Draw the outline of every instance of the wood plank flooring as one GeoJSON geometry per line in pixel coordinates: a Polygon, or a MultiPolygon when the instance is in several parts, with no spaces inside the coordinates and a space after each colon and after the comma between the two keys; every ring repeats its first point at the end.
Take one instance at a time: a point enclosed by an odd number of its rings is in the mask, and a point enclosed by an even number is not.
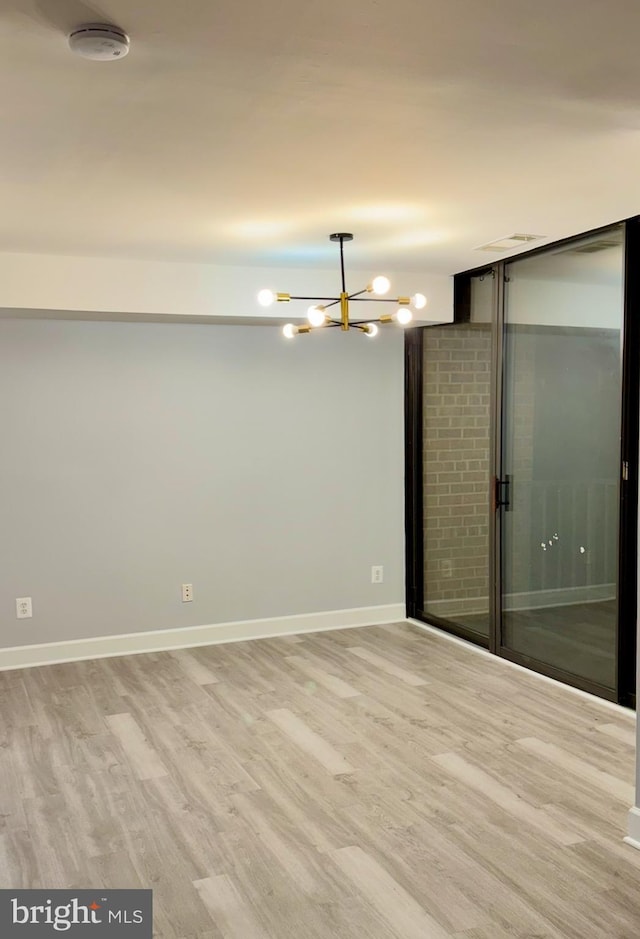
{"type": "Polygon", "coordinates": [[[0,887],[150,887],[154,890],[155,936],[159,939],[383,939],[635,939],[640,933],[640,853],[621,842],[633,792],[634,716],[581,697],[407,624],[400,624],[69,664],[0,673],[0,887]]]}

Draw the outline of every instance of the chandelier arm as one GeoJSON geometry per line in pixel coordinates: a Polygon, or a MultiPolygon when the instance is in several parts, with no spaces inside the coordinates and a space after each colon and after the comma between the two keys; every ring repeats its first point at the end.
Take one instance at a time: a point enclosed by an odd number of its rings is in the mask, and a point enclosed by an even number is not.
{"type": "Polygon", "coordinates": [[[355,295],[349,298],[354,300],[354,302],[373,302],[390,303],[394,303],[399,304],[402,298],[373,297],[360,297],[355,295]]]}
{"type": "Polygon", "coordinates": [[[331,301],[334,303],[338,303],[340,302],[339,298],[331,297],[322,297],[302,296],[298,296],[290,295],[290,300],[303,300],[307,301],[311,300],[320,301],[331,301]]]}
{"type": "Polygon", "coordinates": [[[349,294],[348,300],[357,299],[363,294],[369,292],[367,287],[363,289],[350,295],[349,294]]]}
{"type": "Polygon", "coordinates": [[[363,324],[378,323],[384,322],[380,319],[368,319],[366,320],[350,321],[350,326],[355,326],[360,328],[363,324]]]}

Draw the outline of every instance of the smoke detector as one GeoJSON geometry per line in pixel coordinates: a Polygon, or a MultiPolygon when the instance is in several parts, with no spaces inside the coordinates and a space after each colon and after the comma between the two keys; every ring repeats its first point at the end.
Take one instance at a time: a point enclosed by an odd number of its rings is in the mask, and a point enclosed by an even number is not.
{"type": "Polygon", "coordinates": [[[129,38],[125,32],[119,28],[111,25],[99,24],[90,24],[78,28],[72,31],[68,38],[69,47],[75,54],[88,59],[99,61],[109,61],[124,57],[128,54],[130,43],[129,38]]]}

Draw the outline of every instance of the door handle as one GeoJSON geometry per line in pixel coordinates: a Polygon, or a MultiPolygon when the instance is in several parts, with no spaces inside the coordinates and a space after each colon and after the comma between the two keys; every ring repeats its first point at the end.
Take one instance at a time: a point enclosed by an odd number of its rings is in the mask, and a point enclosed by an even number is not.
{"type": "Polygon", "coordinates": [[[492,510],[494,511],[501,507],[507,511],[511,511],[511,475],[506,474],[503,480],[493,476],[492,501],[492,510]]]}

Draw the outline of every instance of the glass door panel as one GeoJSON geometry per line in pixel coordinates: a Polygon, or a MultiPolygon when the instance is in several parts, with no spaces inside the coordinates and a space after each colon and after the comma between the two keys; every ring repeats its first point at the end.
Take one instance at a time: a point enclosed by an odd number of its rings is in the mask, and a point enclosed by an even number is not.
{"type": "Polygon", "coordinates": [[[617,631],[617,565],[621,406],[621,337],[623,310],[623,230],[617,227],[608,232],[506,265],[503,347],[502,482],[500,492],[501,552],[502,648],[609,689],[615,688],[617,631]]]}
{"type": "Polygon", "coordinates": [[[490,416],[492,339],[491,304],[494,277],[490,274],[475,279],[471,286],[471,322],[425,328],[423,336],[423,442],[424,464],[423,476],[424,498],[424,615],[436,621],[446,621],[454,631],[471,633],[487,644],[490,631],[489,542],[490,416]]]}

